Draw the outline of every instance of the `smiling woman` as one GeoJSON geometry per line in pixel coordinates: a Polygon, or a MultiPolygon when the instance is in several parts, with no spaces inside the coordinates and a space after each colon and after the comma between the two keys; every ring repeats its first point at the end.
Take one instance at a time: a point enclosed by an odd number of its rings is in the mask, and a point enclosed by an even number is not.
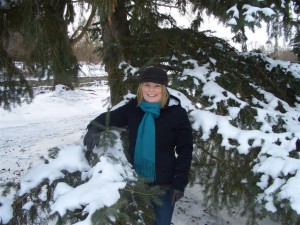
{"type": "MultiPolygon", "coordinates": [[[[158,205],[153,202],[148,203],[154,209],[156,220],[154,225],[167,225],[171,223],[172,216],[175,204],[183,195],[186,186],[188,182],[188,176],[191,164],[193,145],[192,132],[191,125],[186,110],[181,107],[180,100],[174,96],[169,94],[166,87],[168,82],[167,74],[164,70],[154,67],[150,67],[143,71],[139,78],[139,85],[137,97],[126,104],[114,110],[110,111],[109,116],[110,126],[121,127],[127,127],[129,131],[129,160],[138,174],[147,181],[146,185],[150,187],[157,186],[165,193],[160,199],[162,204],[158,205]]],[[[107,114],[103,113],[93,120],[88,126],[88,131],[84,139],[84,145],[86,145],[88,151],[92,151],[99,140],[99,132],[102,132],[105,124],[107,114]]]]}
{"type": "Polygon", "coordinates": [[[166,106],[169,96],[169,94],[165,85],[155,83],[151,82],[146,82],[140,84],[137,91],[137,101],[139,106],[143,100],[150,102],[159,102],[161,107],[162,108],[166,106]]]}
{"type": "Polygon", "coordinates": [[[160,103],[161,108],[163,108],[166,104],[169,97],[169,95],[166,87],[168,82],[168,78],[166,73],[163,70],[153,67],[144,71],[139,78],[140,85],[139,86],[137,92],[137,101],[139,106],[143,100],[154,103],[155,102],[160,103]]]}

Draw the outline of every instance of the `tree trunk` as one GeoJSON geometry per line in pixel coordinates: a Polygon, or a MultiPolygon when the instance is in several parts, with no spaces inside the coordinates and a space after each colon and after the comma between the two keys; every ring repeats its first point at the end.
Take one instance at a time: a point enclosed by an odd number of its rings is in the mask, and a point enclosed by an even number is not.
{"type": "Polygon", "coordinates": [[[105,69],[108,74],[108,83],[110,88],[111,100],[111,104],[114,105],[118,103],[126,93],[128,89],[126,87],[123,81],[123,73],[118,69],[118,65],[124,60],[126,59],[126,54],[128,43],[128,39],[130,36],[129,25],[127,19],[125,5],[125,0],[119,0],[113,12],[112,16],[108,18],[102,25],[103,37],[103,61],[105,65],[105,69]]]}

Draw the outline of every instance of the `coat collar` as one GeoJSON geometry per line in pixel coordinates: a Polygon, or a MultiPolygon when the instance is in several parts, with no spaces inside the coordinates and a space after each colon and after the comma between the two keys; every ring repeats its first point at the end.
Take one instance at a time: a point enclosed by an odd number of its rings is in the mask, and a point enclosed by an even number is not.
{"type": "Polygon", "coordinates": [[[177,106],[181,106],[181,104],[180,100],[176,97],[172,95],[170,95],[167,101],[167,103],[165,107],[162,109],[168,109],[166,108],[177,106]]]}

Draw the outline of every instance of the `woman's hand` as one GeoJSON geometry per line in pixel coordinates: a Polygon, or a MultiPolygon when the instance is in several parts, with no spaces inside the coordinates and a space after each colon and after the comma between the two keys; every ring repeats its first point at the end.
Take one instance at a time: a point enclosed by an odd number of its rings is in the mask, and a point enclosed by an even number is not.
{"type": "Polygon", "coordinates": [[[171,192],[171,203],[174,205],[179,199],[183,197],[184,193],[181,191],[174,189],[172,189],[171,192]]]}
{"type": "Polygon", "coordinates": [[[99,138],[100,136],[98,131],[92,129],[88,129],[88,131],[85,136],[83,142],[84,146],[87,146],[87,151],[92,151],[97,144],[98,146],[99,140],[99,138]]]}

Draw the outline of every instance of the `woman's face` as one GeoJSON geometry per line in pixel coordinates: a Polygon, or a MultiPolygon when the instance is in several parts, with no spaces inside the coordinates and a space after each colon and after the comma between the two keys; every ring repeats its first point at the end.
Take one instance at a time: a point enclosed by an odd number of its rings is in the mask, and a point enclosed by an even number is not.
{"type": "Polygon", "coordinates": [[[160,101],[162,97],[162,85],[160,84],[155,83],[151,82],[143,82],[141,86],[142,94],[145,101],[150,102],[160,102],[160,101]]]}

